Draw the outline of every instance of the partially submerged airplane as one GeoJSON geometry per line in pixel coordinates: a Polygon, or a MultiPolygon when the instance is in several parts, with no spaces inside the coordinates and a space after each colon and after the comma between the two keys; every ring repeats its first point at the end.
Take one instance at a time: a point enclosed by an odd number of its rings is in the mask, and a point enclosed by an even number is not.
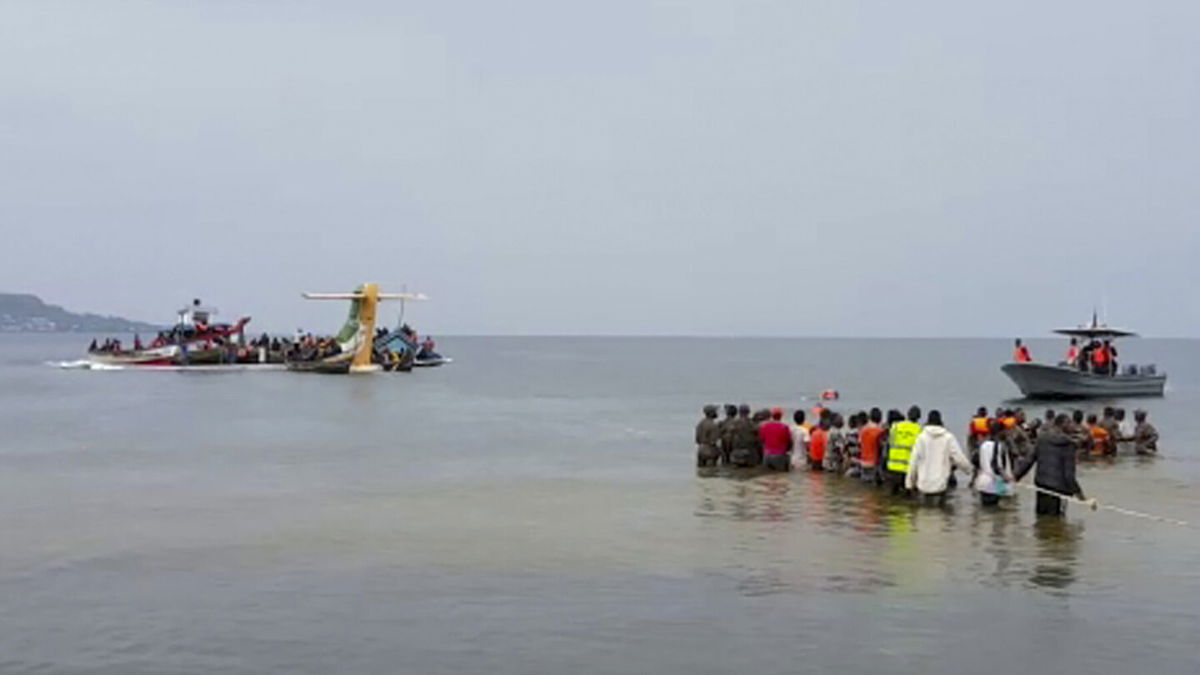
{"type": "Polygon", "coordinates": [[[376,326],[378,303],[385,300],[420,301],[429,299],[422,293],[380,293],[376,283],[366,283],[350,293],[303,293],[305,299],[330,300],[350,300],[350,307],[347,320],[334,339],[340,349],[339,353],[320,359],[308,361],[295,360],[287,363],[288,370],[306,372],[335,373],[365,373],[396,369],[400,362],[387,356],[382,357],[375,348],[376,326]]]}
{"type": "Polygon", "coordinates": [[[434,354],[438,361],[422,360],[422,349],[415,341],[415,334],[376,329],[378,302],[389,300],[428,300],[426,295],[418,293],[380,293],[377,284],[367,282],[349,293],[303,293],[304,298],[323,300],[350,300],[348,318],[336,336],[316,343],[263,338],[248,341],[244,331],[250,317],[242,318],[234,324],[210,324],[216,310],[201,305],[198,299],[180,311],[177,326],[162,332],[147,346],[135,337],[133,348],[122,348],[120,341],[107,341],[101,348],[94,340],[86,360],[58,364],[65,368],[173,370],[185,371],[248,370],[284,369],[303,372],[336,373],[363,373],[409,369],[450,361],[434,354]]]}

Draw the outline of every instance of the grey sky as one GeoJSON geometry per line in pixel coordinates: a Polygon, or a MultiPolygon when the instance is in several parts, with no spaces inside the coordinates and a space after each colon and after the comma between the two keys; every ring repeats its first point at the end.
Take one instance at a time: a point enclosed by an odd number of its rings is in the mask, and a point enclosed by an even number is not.
{"type": "Polygon", "coordinates": [[[68,307],[167,321],[179,303],[195,295],[271,329],[334,327],[344,307],[299,300],[301,290],[337,291],[367,280],[425,291],[435,300],[411,311],[414,322],[434,333],[569,333],[843,335],[1039,335],[1055,325],[1084,320],[1092,305],[1106,301],[1112,321],[1158,335],[1197,335],[1200,316],[1190,298],[1200,246],[1196,184],[1200,176],[1200,2],[1161,2],[704,2],[82,2],[29,1],[0,3],[0,290],[29,291],[68,307]]]}

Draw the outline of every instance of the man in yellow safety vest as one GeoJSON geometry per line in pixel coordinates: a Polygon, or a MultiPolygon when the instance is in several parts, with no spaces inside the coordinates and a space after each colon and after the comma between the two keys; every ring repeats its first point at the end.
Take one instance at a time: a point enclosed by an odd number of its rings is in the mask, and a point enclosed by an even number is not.
{"type": "Polygon", "coordinates": [[[906,420],[893,423],[889,429],[885,479],[893,495],[897,495],[905,490],[905,480],[908,472],[912,449],[922,428],[918,421],[922,415],[919,406],[913,405],[908,411],[906,420]]]}

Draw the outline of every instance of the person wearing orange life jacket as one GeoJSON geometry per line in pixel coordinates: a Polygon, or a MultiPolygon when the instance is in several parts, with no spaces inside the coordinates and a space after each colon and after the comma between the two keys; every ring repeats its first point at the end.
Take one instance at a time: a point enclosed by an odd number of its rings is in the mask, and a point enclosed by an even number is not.
{"type": "Polygon", "coordinates": [[[1071,337],[1066,356],[1066,364],[1071,367],[1077,367],[1080,355],[1080,352],[1077,338],[1071,337]]]}
{"type": "Polygon", "coordinates": [[[1100,375],[1110,375],[1113,361],[1113,352],[1110,341],[1106,340],[1091,353],[1093,372],[1100,375]]]}
{"type": "Polygon", "coordinates": [[[990,434],[991,419],[989,419],[986,407],[981,406],[977,410],[976,414],[971,420],[969,424],[967,437],[968,455],[975,462],[980,445],[990,434]]]}
{"type": "Polygon", "coordinates": [[[1025,346],[1019,338],[1015,340],[1014,354],[1013,358],[1015,362],[1022,363],[1028,363],[1033,361],[1031,354],[1027,346],[1025,346]]]}
{"type": "Polygon", "coordinates": [[[1086,426],[1090,439],[1089,455],[1094,456],[1105,456],[1110,454],[1109,447],[1111,441],[1111,437],[1108,431],[1099,423],[1096,413],[1087,415],[1086,426]]]}

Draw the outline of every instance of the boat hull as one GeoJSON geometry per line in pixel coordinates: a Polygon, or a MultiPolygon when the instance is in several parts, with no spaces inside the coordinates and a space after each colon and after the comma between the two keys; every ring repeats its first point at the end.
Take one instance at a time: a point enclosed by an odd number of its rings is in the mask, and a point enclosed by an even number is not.
{"type": "Polygon", "coordinates": [[[123,352],[93,352],[88,355],[89,362],[103,366],[119,366],[138,365],[145,366],[174,364],[179,354],[179,346],[171,345],[166,346],[123,352]]]}
{"type": "Polygon", "coordinates": [[[1068,367],[1029,363],[1010,363],[1002,366],[1002,370],[1028,398],[1056,399],[1073,398],[1107,398],[1141,396],[1163,396],[1167,375],[1124,375],[1106,376],[1089,373],[1068,367]]]}

